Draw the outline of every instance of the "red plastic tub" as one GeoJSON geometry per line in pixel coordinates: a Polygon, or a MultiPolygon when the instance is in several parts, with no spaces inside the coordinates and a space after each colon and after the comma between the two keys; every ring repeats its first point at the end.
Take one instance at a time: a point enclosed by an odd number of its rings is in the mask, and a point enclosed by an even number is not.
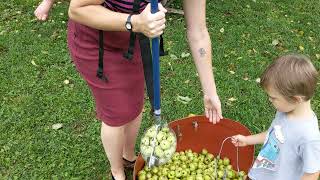
{"type": "MultiPolygon", "coordinates": [[[[225,138],[238,134],[247,135],[251,134],[248,128],[238,122],[229,119],[225,119],[221,120],[218,124],[211,124],[205,116],[193,116],[173,121],[168,124],[176,132],[177,138],[177,151],[183,151],[189,149],[195,152],[200,152],[204,148],[216,156],[219,154],[220,148],[222,143],[225,138]]],[[[254,146],[247,146],[245,147],[239,147],[239,169],[245,171],[247,174],[253,162],[254,158],[254,146]]],[[[236,147],[228,139],[224,144],[221,155],[222,158],[226,156],[229,158],[233,167],[237,167],[237,158],[236,147]]],[[[138,173],[144,166],[144,162],[143,158],[139,155],[134,167],[133,178],[135,180],[138,173]]]]}

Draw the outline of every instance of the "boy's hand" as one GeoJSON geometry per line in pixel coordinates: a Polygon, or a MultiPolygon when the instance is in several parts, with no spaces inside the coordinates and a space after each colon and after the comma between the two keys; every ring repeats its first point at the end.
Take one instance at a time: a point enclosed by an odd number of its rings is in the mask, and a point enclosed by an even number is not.
{"type": "Polygon", "coordinates": [[[234,135],[236,136],[232,136],[232,143],[236,146],[240,147],[247,146],[248,144],[247,140],[247,136],[239,135],[234,135]]]}

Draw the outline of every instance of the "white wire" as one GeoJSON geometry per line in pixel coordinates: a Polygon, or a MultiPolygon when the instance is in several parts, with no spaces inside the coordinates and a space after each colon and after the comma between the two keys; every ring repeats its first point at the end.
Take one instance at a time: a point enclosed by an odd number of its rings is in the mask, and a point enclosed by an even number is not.
{"type": "MultiPolygon", "coordinates": [[[[236,162],[237,166],[237,168],[238,174],[240,172],[239,167],[239,148],[240,147],[236,146],[236,156],[237,164],[236,162]]],[[[220,150],[218,156],[220,159],[221,155],[221,154],[225,141],[232,138],[231,136],[226,138],[225,138],[222,143],[220,147],[220,150]]],[[[217,178],[217,161],[215,161],[215,178],[217,178]]]]}

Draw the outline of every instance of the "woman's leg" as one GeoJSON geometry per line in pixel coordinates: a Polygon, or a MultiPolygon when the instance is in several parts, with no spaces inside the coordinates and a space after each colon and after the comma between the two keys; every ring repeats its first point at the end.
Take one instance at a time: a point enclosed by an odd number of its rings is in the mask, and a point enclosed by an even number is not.
{"type": "Polygon", "coordinates": [[[117,127],[113,127],[109,126],[102,122],[101,131],[101,138],[105,152],[110,163],[111,169],[111,171],[116,180],[125,180],[125,176],[122,157],[122,153],[124,145],[124,126],[117,127]]]}
{"type": "Polygon", "coordinates": [[[124,126],[124,140],[123,153],[123,157],[128,160],[131,161],[136,160],[135,147],[136,140],[140,126],[142,117],[142,111],[135,119],[135,120],[130,122],[125,125],[124,126]]]}

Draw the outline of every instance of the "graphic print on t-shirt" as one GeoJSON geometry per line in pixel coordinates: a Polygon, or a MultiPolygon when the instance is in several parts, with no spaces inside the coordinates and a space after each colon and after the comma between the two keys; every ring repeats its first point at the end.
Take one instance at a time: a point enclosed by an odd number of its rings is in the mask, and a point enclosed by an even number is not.
{"type": "Polygon", "coordinates": [[[268,169],[274,171],[276,170],[276,161],[279,155],[280,151],[280,144],[284,143],[284,138],[283,134],[281,130],[281,127],[276,125],[271,130],[267,135],[267,139],[258,156],[254,163],[253,168],[263,168],[268,169]]]}

